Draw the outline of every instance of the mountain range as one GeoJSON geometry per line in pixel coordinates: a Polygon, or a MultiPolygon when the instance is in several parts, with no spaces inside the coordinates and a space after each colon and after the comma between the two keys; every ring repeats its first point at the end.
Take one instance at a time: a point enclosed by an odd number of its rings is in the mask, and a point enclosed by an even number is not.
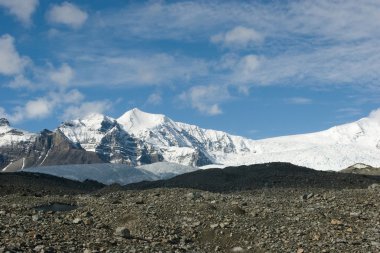
{"type": "Polygon", "coordinates": [[[99,114],[91,114],[83,118],[64,122],[53,131],[45,129],[39,133],[31,133],[11,127],[7,119],[0,119],[0,171],[15,171],[24,169],[29,167],[72,164],[114,163],[135,166],[165,161],[195,167],[210,166],[229,166],[273,162],[288,162],[298,165],[321,170],[340,170],[357,163],[367,164],[376,167],[380,167],[380,122],[373,118],[363,118],[355,122],[333,127],[321,132],[255,140],[233,135],[220,131],[204,129],[197,126],[174,121],[164,115],[147,113],[135,108],[127,112],[117,119],[99,114]]]}

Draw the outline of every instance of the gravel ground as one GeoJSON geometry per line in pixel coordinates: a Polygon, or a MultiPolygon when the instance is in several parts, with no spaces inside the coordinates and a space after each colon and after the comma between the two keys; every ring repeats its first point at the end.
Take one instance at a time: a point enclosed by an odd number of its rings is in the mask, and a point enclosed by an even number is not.
{"type": "Polygon", "coordinates": [[[213,193],[199,190],[185,189],[153,189],[138,191],[131,190],[125,191],[100,191],[94,193],[62,195],[28,195],[19,193],[0,196],[0,252],[173,252],[358,252],[380,252],[380,187],[375,185],[367,189],[326,189],[272,188],[230,193],[213,193]],[[48,204],[57,203],[78,206],[75,210],[68,211],[36,210],[35,207],[48,204]]]}

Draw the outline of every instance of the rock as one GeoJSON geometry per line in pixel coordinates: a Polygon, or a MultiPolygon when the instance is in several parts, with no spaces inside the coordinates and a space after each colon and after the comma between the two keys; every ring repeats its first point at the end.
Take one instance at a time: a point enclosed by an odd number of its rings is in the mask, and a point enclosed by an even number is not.
{"type": "Polygon", "coordinates": [[[312,198],[314,195],[314,193],[310,193],[308,194],[304,194],[300,197],[302,201],[305,201],[312,198]]]}
{"type": "Polygon", "coordinates": [[[32,220],[35,221],[35,222],[40,220],[41,219],[39,215],[37,214],[32,216],[32,220]]]}
{"type": "Polygon", "coordinates": [[[359,217],[360,216],[360,212],[351,212],[350,215],[352,217],[359,217]]]}
{"type": "Polygon", "coordinates": [[[36,240],[42,240],[43,238],[41,234],[36,234],[32,237],[36,240]]]}
{"type": "Polygon", "coordinates": [[[80,218],[75,218],[73,221],[74,224],[78,224],[82,222],[82,219],[80,218]]]}
{"type": "Polygon", "coordinates": [[[87,211],[85,212],[84,212],[80,215],[83,217],[88,218],[93,216],[91,212],[87,211]]]}
{"type": "Polygon", "coordinates": [[[117,227],[115,231],[115,235],[119,237],[126,238],[126,239],[131,238],[130,230],[128,228],[124,227],[117,227]]]}
{"type": "Polygon", "coordinates": [[[236,246],[238,247],[233,247],[231,251],[232,252],[244,252],[244,249],[241,247],[240,247],[236,246]]]}
{"type": "Polygon", "coordinates": [[[186,198],[189,200],[195,200],[201,198],[202,196],[200,193],[196,192],[191,192],[187,194],[186,193],[186,198]]]}
{"type": "Polygon", "coordinates": [[[220,225],[218,224],[212,224],[211,223],[210,228],[215,229],[220,225]]]}
{"type": "Polygon", "coordinates": [[[304,253],[304,249],[302,248],[298,248],[297,251],[297,253],[304,253]]]}
{"type": "Polygon", "coordinates": [[[341,225],[342,223],[342,221],[336,219],[332,219],[330,223],[333,225],[341,225]]]}
{"type": "Polygon", "coordinates": [[[46,246],[42,245],[39,245],[35,246],[33,250],[36,252],[41,252],[44,248],[46,246]]]}
{"type": "Polygon", "coordinates": [[[144,200],[142,199],[140,199],[135,202],[138,206],[139,205],[144,204],[144,200]]]}

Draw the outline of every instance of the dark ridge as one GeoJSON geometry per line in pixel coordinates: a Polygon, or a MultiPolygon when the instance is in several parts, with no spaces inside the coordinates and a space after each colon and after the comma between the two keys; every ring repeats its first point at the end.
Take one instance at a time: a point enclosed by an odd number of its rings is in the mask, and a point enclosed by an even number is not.
{"type": "Polygon", "coordinates": [[[0,173],[0,196],[16,193],[26,195],[34,195],[38,196],[51,195],[78,194],[89,193],[100,189],[104,187],[104,185],[100,183],[95,181],[87,180],[83,182],[76,181],[54,176],[44,174],[24,172],[17,172],[15,173],[0,173]]]}
{"type": "Polygon", "coordinates": [[[10,126],[10,125],[9,121],[5,118],[0,118],[0,126],[10,126]]]}
{"type": "Polygon", "coordinates": [[[375,176],[348,174],[343,173],[318,171],[304,167],[297,166],[289,163],[269,163],[265,164],[259,164],[247,166],[231,167],[223,169],[215,169],[201,170],[180,175],[170,179],[150,182],[143,182],[126,185],[126,189],[138,190],[156,188],[189,188],[217,192],[228,192],[250,190],[266,188],[316,188],[333,189],[356,188],[365,188],[374,183],[380,183],[380,176],[375,176]]]}

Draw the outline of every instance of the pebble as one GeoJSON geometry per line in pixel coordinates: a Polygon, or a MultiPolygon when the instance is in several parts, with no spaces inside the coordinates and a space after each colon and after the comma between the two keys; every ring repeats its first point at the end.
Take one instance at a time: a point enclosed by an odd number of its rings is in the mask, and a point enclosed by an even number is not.
{"type": "Polygon", "coordinates": [[[115,235],[119,237],[125,238],[129,239],[127,238],[131,238],[130,230],[128,228],[124,227],[117,227],[115,231],[115,235]]]}
{"type": "Polygon", "coordinates": [[[236,246],[238,247],[233,247],[231,251],[234,252],[244,252],[244,249],[242,247],[236,246]]]}
{"type": "Polygon", "coordinates": [[[82,219],[80,218],[75,218],[73,221],[74,224],[78,224],[82,222],[82,219]]]}
{"type": "Polygon", "coordinates": [[[337,219],[332,219],[330,223],[333,225],[341,225],[342,223],[343,222],[337,219]]]}

